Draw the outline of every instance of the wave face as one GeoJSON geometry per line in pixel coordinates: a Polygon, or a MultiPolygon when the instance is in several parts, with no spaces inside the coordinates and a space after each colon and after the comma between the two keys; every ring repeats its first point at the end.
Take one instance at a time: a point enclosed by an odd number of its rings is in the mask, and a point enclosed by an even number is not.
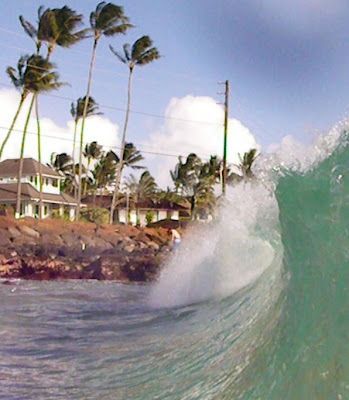
{"type": "Polygon", "coordinates": [[[222,207],[219,220],[208,228],[192,232],[170,262],[156,285],[135,287],[96,282],[61,283],[20,282],[13,286],[0,285],[0,371],[2,378],[0,398],[13,399],[73,399],[194,400],[229,399],[258,400],[349,399],[349,147],[347,138],[343,136],[337,146],[325,146],[323,151],[315,146],[315,156],[301,149],[307,162],[286,163],[273,169],[274,181],[262,178],[261,185],[240,187],[233,190],[222,207]]]}

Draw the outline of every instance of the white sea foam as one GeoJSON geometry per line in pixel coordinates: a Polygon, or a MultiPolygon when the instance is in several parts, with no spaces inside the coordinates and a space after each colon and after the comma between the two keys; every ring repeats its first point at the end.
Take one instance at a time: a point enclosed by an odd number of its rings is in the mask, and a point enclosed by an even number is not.
{"type": "Polygon", "coordinates": [[[197,302],[214,297],[223,297],[231,294],[254,281],[258,277],[272,264],[276,256],[280,257],[279,250],[277,227],[278,223],[278,212],[276,200],[270,192],[262,185],[248,185],[238,185],[235,189],[230,189],[226,201],[221,205],[217,221],[208,225],[198,226],[192,229],[184,239],[182,246],[174,255],[162,272],[159,282],[154,286],[151,296],[151,305],[169,307],[197,302]]]}

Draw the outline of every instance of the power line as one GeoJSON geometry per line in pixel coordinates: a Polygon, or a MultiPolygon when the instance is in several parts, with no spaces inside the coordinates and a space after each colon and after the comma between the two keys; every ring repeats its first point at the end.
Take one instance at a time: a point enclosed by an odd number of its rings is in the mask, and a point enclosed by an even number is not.
{"type": "MultiPolygon", "coordinates": [[[[224,125],[221,123],[216,123],[208,121],[200,121],[181,118],[171,117],[163,115],[144,112],[140,111],[130,110],[130,113],[145,116],[166,120],[170,120],[182,122],[194,123],[199,124],[210,125],[218,127],[224,125]]],[[[42,96],[50,97],[74,102],[77,100],[73,98],[65,96],[49,94],[47,93],[41,93],[42,96]]],[[[126,112],[126,109],[124,108],[112,106],[111,105],[99,104],[99,107],[102,108],[122,112],[126,112]]],[[[4,83],[0,83],[0,87],[1,86],[12,88],[12,86],[4,83]]]]}
{"type": "MultiPolygon", "coordinates": [[[[161,151],[150,151],[137,147],[137,151],[138,150],[142,153],[150,155],[156,155],[160,156],[173,157],[177,158],[183,155],[184,154],[167,153],[169,152],[161,151]]],[[[72,139],[60,136],[44,134],[42,132],[41,136],[47,138],[52,139],[69,142],[71,143],[75,142],[72,139]]],[[[101,146],[105,149],[114,150],[120,150],[121,148],[122,147],[116,146],[107,145],[103,145],[101,146]]],[[[19,133],[23,133],[24,131],[20,129],[13,129],[13,132],[19,133]]],[[[27,131],[26,134],[31,135],[37,135],[37,132],[27,131]]],[[[0,126],[1,131],[2,130],[8,130],[9,128],[10,127],[0,126]]],[[[135,146],[141,145],[141,146],[145,144],[143,144],[132,142],[135,146]]],[[[202,158],[209,157],[208,155],[204,155],[202,158]]],[[[204,154],[198,154],[198,156],[203,156],[203,155],[204,154]]],[[[80,144],[77,140],[76,145],[80,144]]],[[[86,145],[89,142],[85,142],[86,145]]]]}

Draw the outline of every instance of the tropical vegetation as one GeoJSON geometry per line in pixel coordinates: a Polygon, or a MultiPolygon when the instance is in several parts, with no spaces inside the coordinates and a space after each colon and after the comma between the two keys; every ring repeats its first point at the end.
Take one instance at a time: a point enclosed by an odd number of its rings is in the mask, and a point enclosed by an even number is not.
{"type": "MultiPolygon", "coordinates": [[[[132,44],[125,43],[120,51],[110,44],[111,53],[128,68],[127,87],[125,99],[126,105],[120,143],[118,147],[105,148],[95,140],[85,143],[85,127],[87,118],[102,114],[98,103],[92,95],[92,87],[98,46],[102,38],[109,38],[126,33],[133,27],[122,6],[109,2],[101,1],[91,13],[88,28],[84,27],[83,15],[67,6],[55,8],[39,7],[37,14],[37,21],[34,25],[23,16],[18,17],[26,34],[34,41],[34,52],[20,57],[15,67],[9,66],[6,71],[13,85],[20,93],[19,101],[8,130],[0,142],[0,161],[26,103],[29,102],[22,133],[17,184],[17,193],[16,216],[21,216],[21,180],[24,154],[29,123],[33,112],[36,124],[38,161],[41,166],[42,152],[42,139],[39,108],[40,94],[59,89],[64,84],[60,81],[56,65],[51,60],[57,47],[68,49],[82,40],[92,40],[92,48],[88,69],[86,93],[71,103],[70,112],[73,119],[72,145],[71,150],[51,156],[51,165],[62,177],[61,190],[73,196],[77,203],[77,219],[80,215],[81,198],[92,198],[95,206],[84,211],[82,218],[88,220],[97,219],[105,221],[109,211],[109,223],[114,222],[115,211],[118,205],[127,201],[135,207],[142,201],[177,203],[188,207],[192,219],[206,218],[214,215],[214,209],[220,194],[219,188],[222,181],[223,167],[222,159],[213,154],[207,161],[192,152],[185,157],[180,157],[170,174],[174,188],[160,189],[150,172],[145,168],[143,153],[127,137],[131,108],[132,84],[135,69],[152,63],[160,58],[160,53],[148,35],[143,35],[132,44]],[[104,211],[96,206],[96,198],[101,195],[109,195],[110,202],[104,211]],[[128,176],[123,177],[124,171],[130,172],[128,176]],[[80,149],[77,157],[76,148],[80,149]]],[[[227,173],[227,183],[234,185],[255,179],[252,168],[258,154],[255,148],[240,156],[238,165],[229,165],[227,173]]],[[[40,191],[40,219],[42,216],[42,192],[43,182],[40,169],[39,173],[40,191]]],[[[146,221],[151,222],[153,216],[149,211],[146,221]]]]}

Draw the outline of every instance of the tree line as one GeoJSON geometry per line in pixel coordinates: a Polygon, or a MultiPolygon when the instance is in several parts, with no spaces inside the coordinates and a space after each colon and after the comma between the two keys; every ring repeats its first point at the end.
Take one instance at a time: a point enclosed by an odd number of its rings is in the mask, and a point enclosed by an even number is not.
{"type": "MultiPolygon", "coordinates": [[[[186,158],[180,157],[173,170],[169,171],[174,188],[164,190],[160,188],[151,174],[142,164],[143,156],[133,143],[126,143],[123,156],[123,165],[131,169],[144,171],[138,177],[131,173],[124,181],[123,190],[119,192],[116,205],[125,203],[127,196],[132,206],[136,208],[139,201],[146,200],[157,202],[166,201],[179,204],[188,207],[191,219],[206,218],[210,215],[214,215],[214,209],[217,202],[217,187],[222,183],[223,160],[216,156],[211,156],[208,161],[204,161],[194,153],[190,153],[186,158]]],[[[97,195],[108,195],[115,179],[116,167],[120,161],[117,155],[112,150],[105,152],[97,142],[93,141],[85,146],[83,153],[84,160],[83,179],[83,196],[92,196],[95,207],[97,195]]],[[[228,166],[227,184],[234,185],[244,181],[250,181],[254,179],[252,167],[258,155],[255,148],[241,155],[239,164],[228,166]]],[[[51,161],[52,166],[65,177],[62,188],[65,192],[73,194],[76,187],[74,182],[78,165],[74,163],[73,158],[65,152],[60,154],[52,154],[51,161]]]]}

